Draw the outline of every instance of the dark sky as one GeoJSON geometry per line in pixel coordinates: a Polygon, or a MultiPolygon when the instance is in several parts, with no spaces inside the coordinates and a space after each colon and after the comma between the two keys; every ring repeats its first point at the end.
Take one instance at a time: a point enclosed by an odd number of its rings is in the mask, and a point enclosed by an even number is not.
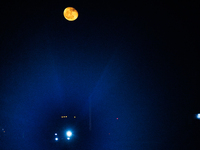
{"type": "Polygon", "coordinates": [[[197,144],[199,136],[198,122],[192,116],[200,111],[199,104],[199,74],[200,70],[199,61],[199,9],[200,5],[196,2],[188,2],[140,1],[93,1],[89,0],[79,1],[50,0],[46,1],[10,1],[2,0],[0,4],[0,86],[0,127],[6,129],[6,135],[0,137],[2,142],[0,149],[32,150],[54,149],[48,136],[53,133],[57,118],[64,114],[79,116],[79,127],[89,122],[89,102],[91,102],[92,116],[92,130],[88,135],[85,143],[80,144],[78,149],[85,150],[93,149],[98,150],[127,150],[194,149],[198,149],[197,144]],[[78,20],[71,22],[67,21],[63,16],[63,10],[69,6],[75,7],[79,13],[78,20]]]}

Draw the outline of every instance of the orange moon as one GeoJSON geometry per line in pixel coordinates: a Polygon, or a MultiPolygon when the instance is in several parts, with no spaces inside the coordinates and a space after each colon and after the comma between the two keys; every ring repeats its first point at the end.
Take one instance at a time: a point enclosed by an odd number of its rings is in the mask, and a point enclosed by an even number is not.
{"type": "Polygon", "coordinates": [[[75,8],[71,7],[67,7],[67,9],[66,7],[63,13],[63,14],[66,20],[67,19],[69,21],[73,21],[77,19],[78,17],[78,12],[75,8]]]}

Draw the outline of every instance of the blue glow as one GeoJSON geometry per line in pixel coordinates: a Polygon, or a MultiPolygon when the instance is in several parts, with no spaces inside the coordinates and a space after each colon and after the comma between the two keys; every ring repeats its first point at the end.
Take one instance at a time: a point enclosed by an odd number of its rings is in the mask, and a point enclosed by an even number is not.
{"type": "Polygon", "coordinates": [[[199,112],[196,116],[197,119],[200,119],[200,114],[199,112]]]}
{"type": "Polygon", "coordinates": [[[57,135],[57,133],[54,134],[57,135]]]}
{"type": "Polygon", "coordinates": [[[55,141],[58,141],[58,138],[55,138],[55,141]]]}
{"type": "Polygon", "coordinates": [[[71,137],[72,133],[71,131],[67,131],[66,134],[68,137],[71,137]]]}
{"type": "Polygon", "coordinates": [[[70,140],[69,136],[67,139],[68,140],[70,140]]]}

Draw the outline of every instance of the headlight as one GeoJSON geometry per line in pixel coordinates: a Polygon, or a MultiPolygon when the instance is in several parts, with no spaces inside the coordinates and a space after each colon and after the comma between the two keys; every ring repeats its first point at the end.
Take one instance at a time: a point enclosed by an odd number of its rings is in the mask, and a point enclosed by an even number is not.
{"type": "Polygon", "coordinates": [[[67,131],[66,134],[68,137],[68,138],[72,136],[72,132],[71,131],[67,131]]]}
{"type": "Polygon", "coordinates": [[[197,115],[196,113],[196,118],[199,119],[200,119],[200,113],[198,113],[197,115]]]}

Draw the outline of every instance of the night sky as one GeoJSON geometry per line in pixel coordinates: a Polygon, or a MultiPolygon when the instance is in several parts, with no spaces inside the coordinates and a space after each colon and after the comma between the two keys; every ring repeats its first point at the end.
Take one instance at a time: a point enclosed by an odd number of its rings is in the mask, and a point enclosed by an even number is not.
{"type": "Polygon", "coordinates": [[[98,1],[86,0],[82,1],[76,0],[20,1],[12,1],[2,0],[0,4],[0,112],[0,130],[5,129],[5,134],[1,130],[0,141],[0,150],[44,150],[48,149],[101,150],[189,150],[195,150],[200,149],[199,143],[200,137],[200,121],[194,118],[195,114],[200,112],[199,89],[200,80],[199,45],[200,33],[199,12],[200,4],[193,2],[148,1],[98,1]],[[62,145],[54,145],[54,130],[59,124],[60,115],[77,116],[76,126],[80,132],[79,139],[83,139],[67,148],[62,145]],[[73,6],[79,13],[78,19],[74,21],[67,21],[62,14],[67,6],[73,6]],[[89,106],[91,102],[91,109],[91,131],[89,131],[89,106]]]}

